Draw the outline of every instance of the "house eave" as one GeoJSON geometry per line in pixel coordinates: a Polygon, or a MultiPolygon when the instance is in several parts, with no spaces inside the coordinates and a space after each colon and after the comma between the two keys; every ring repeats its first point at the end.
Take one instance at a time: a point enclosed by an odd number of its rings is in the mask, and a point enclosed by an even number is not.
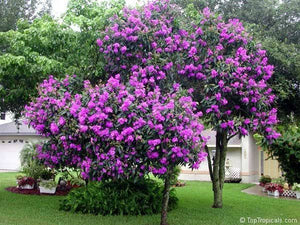
{"type": "Polygon", "coordinates": [[[10,136],[40,136],[40,135],[33,133],[0,133],[0,137],[3,136],[7,136],[5,137],[10,136]]]}
{"type": "MultiPolygon", "coordinates": [[[[227,148],[240,148],[243,146],[239,145],[227,145],[227,148]]],[[[216,145],[207,145],[209,149],[210,148],[216,148],[216,145]]]]}

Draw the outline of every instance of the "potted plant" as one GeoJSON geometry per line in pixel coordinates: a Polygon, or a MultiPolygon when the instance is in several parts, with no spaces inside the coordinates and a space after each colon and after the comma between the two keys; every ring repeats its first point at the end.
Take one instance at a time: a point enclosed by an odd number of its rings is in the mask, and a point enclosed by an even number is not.
{"type": "Polygon", "coordinates": [[[270,196],[279,197],[281,193],[282,194],[283,193],[283,189],[282,185],[273,183],[269,183],[265,185],[265,188],[270,196]]]}
{"type": "Polygon", "coordinates": [[[50,170],[46,169],[42,171],[40,175],[40,177],[42,181],[54,180],[55,176],[55,174],[50,170]]]}
{"type": "Polygon", "coordinates": [[[298,183],[294,184],[293,189],[293,191],[295,191],[297,199],[300,199],[300,184],[296,184],[298,183]]]}
{"type": "Polygon", "coordinates": [[[265,187],[266,184],[271,183],[272,180],[271,180],[270,176],[266,176],[268,175],[264,176],[261,176],[259,180],[259,184],[262,188],[263,186],[263,192],[266,192],[265,187]]]}
{"type": "Polygon", "coordinates": [[[18,187],[21,189],[33,189],[35,184],[35,180],[31,177],[27,177],[26,176],[22,177],[19,181],[18,179],[18,187]]]}
{"type": "Polygon", "coordinates": [[[44,180],[46,181],[41,181],[39,184],[40,193],[51,194],[55,194],[57,185],[55,181],[53,180],[47,180],[49,181],[44,180]]]}

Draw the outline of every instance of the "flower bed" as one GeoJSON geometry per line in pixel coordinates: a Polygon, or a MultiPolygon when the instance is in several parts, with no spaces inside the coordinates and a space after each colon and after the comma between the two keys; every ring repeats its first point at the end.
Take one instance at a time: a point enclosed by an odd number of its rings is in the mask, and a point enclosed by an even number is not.
{"type": "MultiPolygon", "coordinates": [[[[20,188],[13,186],[15,187],[7,187],[6,190],[13,193],[29,195],[49,195],[49,194],[41,194],[39,190],[37,189],[18,189],[20,188]]],[[[50,195],[55,196],[63,196],[67,195],[72,188],[71,186],[67,186],[64,188],[58,186],[56,191],[55,194],[51,194],[50,195]]]]}

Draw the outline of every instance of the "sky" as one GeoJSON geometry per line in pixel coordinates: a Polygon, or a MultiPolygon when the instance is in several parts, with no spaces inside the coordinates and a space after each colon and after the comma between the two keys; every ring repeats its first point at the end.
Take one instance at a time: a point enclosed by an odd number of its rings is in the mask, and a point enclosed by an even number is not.
{"type": "MultiPolygon", "coordinates": [[[[52,13],[55,17],[59,17],[66,11],[68,2],[70,0],[52,0],[52,13]]],[[[137,1],[138,0],[126,0],[126,3],[129,5],[135,5],[137,1]]]]}
{"type": "Polygon", "coordinates": [[[55,17],[59,17],[65,12],[67,8],[68,0],[52,0],[52,12],[55,17]]]}

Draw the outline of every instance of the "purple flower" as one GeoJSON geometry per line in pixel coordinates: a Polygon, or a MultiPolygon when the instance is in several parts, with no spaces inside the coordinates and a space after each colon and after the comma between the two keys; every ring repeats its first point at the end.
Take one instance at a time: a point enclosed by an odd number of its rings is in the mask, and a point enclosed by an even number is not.
{"type": "Polygon", "coordinates": [[[221,79],[218,83],[219,87],[222,88],[224,87],[224,81],[222,80],[221,79]]]}
{"type": "Polygon", "coordinates": [[[80,132],[84,133],[88,130],[88,126],[84,125],[80,125],[80,132]]]}
{"type": "Polygon", "coordinates": [[[249,102],[249,98],[245,97],[242,99],[242,101],[243,103],[248,104],[249,102]]]}
{"type": "Polygon", "coordinates": [[[50,131],[51,129],[52,134],[54,134],[54,135],[59,133],[59,129],[57,125],[56,124],[52,122],[50,126],[50,131]]]}
{"type": "Polygon", "coordinates": [[[218,72],[214,69],[211,71],[211,76],[214,78],[218,76],[218,72]]]}
{"type": "Polygon", "coordinates": [[[193,46],[192,46],[189,52],[189,57],[190,57],[194,56],[197,52],[197,48],[193,46]]]}
{"type": "Polygon", "coordinates": [[[124,47],[121,47],[121,53],[123,54],[127,51],[127,47],[126,46],[122,46],[124,47]]]}
{"type": "Polygon", "coordinates": [[[58,122],[60,126],[64,126],[66,122],[64,118],[65,117],[60,117],[59,120],[59,122],[58,122]]]}
{"type": "Polygon", "coordinates": [[[98,40],[96,41],[99,47],[102,47],[103,43],[104,42],[100,39],[96,39],[98,40]]]}

